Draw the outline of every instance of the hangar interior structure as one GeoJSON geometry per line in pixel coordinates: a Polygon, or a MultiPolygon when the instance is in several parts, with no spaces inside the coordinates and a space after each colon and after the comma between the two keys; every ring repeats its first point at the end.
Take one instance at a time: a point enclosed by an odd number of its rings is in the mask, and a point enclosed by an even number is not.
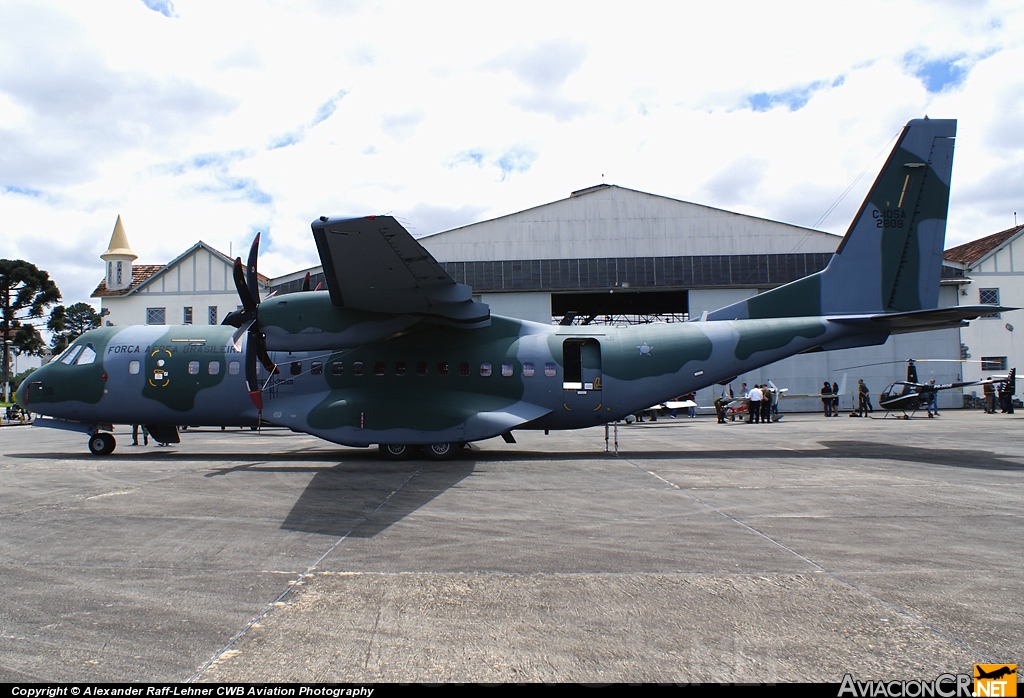
{"type": "MultiPolygon", "coordinates": [[[[419,238],[420,244],[438,260],[456,281],[473,287],[474,298],[489,304],[492,313],[546,323],[622,324],[640,322],[682,322],[823,269],[842,238],[833,234],[612,185],[602,184],[572,192],[569,197],[511,214],[419,238]]],[[[906,359],[945,359],[918,367],[921,380],[954,381],[961,375],[959,330],[945,330],[894,336],[881,346],[800,355],[737,377],[731,384],[736,395],[742,386],[771,382],[792,394],[780,403],[780,412],[820,410],[819,392],[824,380],[844,387],[840,408],[847,412],[852,406],[858,378],[865,379],[877,407],[877,394],[892,381],[906,378],[906,359]]],[[[957,306],[959,285],[969,282],[955,264],[943,269],[939,305],[957,306]]],[[[279,294],[299,290],[307,269],[270,281],[279,294]]],[[[962,395],[958,390],[939,393],[939,408],[962,406],[962,395]]],[[[708,407],[724,388],[714,385],[698,392],[698,404],[708,407]]],[[[309,269],[313,286],[323,279],[322,268],[309,269]]]]}

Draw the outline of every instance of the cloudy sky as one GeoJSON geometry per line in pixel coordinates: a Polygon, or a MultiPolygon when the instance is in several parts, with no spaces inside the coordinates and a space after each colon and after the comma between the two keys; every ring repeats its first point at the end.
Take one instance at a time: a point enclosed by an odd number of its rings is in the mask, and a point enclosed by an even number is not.
{"type": "Polygon", "coordinates": [[[903,123],[919,116],[959,119],[947,247],[1009,228],[1024,208],[1024,6],[1019,0],[808,2],[414,2],[207,0],[0,1],[0,258],[24,258],[49,271],[70,303],[86,299],[103,274],[100,259],[119,213],[140,263],[166,263],[200,239],[225,252],[246,249],[255,230],[265,231],[260,271],[279,275],[318,263],[308,223],[320,215],[395,214],[417,237],[564,198],[572,191],[603,182],[842,234],[903,123]]]}

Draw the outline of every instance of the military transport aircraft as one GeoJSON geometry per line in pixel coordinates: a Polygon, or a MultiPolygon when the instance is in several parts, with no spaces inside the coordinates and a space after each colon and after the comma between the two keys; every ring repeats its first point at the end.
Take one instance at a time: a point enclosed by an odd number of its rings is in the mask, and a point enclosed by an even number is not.
{"type": "Polygon", "coordinates": [[[420,450],[434,460],[452,457],[465,443],[501,436],[513,443],[512,431],[579,428],[612,422],[650,406],[802,352],[882,344],[891,334],[962,326],[965,320],[1006,309],[992,306],[937,308],[956,121],[925,119],[909,121],[826,269],[686,323],[607,327],[541,324],[493,315],[460,284],[392,217],[321,218],[311,224],[327,282],[327,291],[296,292],[259,301],[256,289],[256,238],[246,271],[237,259],[235,280],[243,307],[228,317],[229,326],[112,326],[89,331],[19,388],[19,404],[48,417],[35,423],[87,433],[91,452],[108,455],[115,447],[111,424],[146,423],[158,441],[177,442],[179,425],[277,425],[352,447],[378,446],[387,458],[407,458],[420,450]]]}

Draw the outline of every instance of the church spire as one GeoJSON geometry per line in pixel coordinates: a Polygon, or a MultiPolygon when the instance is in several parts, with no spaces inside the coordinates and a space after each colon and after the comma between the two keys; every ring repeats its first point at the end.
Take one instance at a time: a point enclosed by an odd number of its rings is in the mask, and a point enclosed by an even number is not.
{"type": "Polygon", "coordinates": [[[107,250],[99,256],[106,262],[106,287],[108,291],[126,290],[130,285],[132,278],[132,262],[139,257],[130,248],[125,230],[119,214],[107,250]]]}

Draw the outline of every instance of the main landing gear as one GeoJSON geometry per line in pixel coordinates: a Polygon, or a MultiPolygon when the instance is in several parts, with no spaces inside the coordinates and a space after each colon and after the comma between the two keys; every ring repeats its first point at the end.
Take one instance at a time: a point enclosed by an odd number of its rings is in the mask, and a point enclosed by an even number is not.
{"type": "Polygon", "coordinates": [[[95,455],[108,455],[112,453],[116,446],[116,440],[112,434],[104,432],[97,432],[89,437],[88,447],[91,453],[95,455]]]}
{"type": "Polygon", "coordinates": [[[449,460],[455,457],[461,448],[461,444],[456,442],[443,442],[421,446],[402,444],[379,444],[379,450],[386,459],[393,460],[405,460],[415,458],[417,451],[421,450],[427,459],[440,461],[449,460]]]}

